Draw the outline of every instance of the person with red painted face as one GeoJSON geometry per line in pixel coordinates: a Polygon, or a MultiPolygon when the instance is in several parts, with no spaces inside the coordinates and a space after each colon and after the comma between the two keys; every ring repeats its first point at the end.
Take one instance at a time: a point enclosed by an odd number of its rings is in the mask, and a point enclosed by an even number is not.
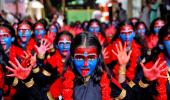
{"type": "Polygon", "coordinates": [[[87,31],[97,36],[102,46],[104,46],[106,43],[106,36],[104,32],[103,31],[100,21],[96,19],[91,19],[93,20],[90,20],[87,27],[87,31]]]}
{"type": "Polygon", "coordinates": [[[150,50],[158,46],[158,39],[159,31],[161,28],[162,27],[166,24],[165,23],[163,19],[159,18],[156,19],[151,23],[149,35],[150,36],[146,37],[147,45],[148,49],[150,49],[150,50]]]}
{"type": "MultiPolygon", "coordinates": [[[[63,69],[63,65],[66,63],[66,58],[67,60],[70,56],[70,48],[71,42],[73,38],[73,35],[67,31],[63,31],[63,32],[58,33],[56,37],[55,43],[56,51],[54,55],[50,58],[48,60],[51,65],[54,65],[52,66],[53,68],[57,67],[58,68],[57,72],[60,72],[60,75],[63,69]],[[62,66],[57,66],[57,64],[61,64],[62,66]],[[57,58],[57,62],[56,60],[57,58]]],[[[54,98],[58,98],[58,97],[61,93],[62,87],[63,86],[58,84],[61,84],[62,80],[61,82],[61,78],[57,78],[50,87],[49,94],[52,94],[50,95],[54,98]]]]}
{"type": "Polygon", "coordinates": [[[108,56],[104,56],[105,60],[105,62],[108,66],[112,72],[115,76],[117,80],[121,83],[127,82],[131,82],[136,79],[137,76],[136,75],[138,70],[137,69],[137,65],[140,59],[141,53],[140,48],[141,50],[141,46],[136,43],[134,39],[135,35],[134,29],[133,29],[132,25],[127,22],[121,24],[117,32],[118,32],[117,35],[118,35],[112,43],[112,44],[107,46],[106,48],[106,52],[108,56]]]}
{"type": "Polygon", "coordinates": [[[16,42],[15,32],[13,28],[11,26],[7,25],[0,25],[0,44],[2,48],[1,53],[2,53],[1,57],[1,61],[0,66],[2,67],[3,71],[3,93],[4,99],[9,99],[16,100],[20,99],[35,100],[42,100],[41,95],[38,90],[38,88],[34,82],[33,77],[32,79],[31,73],[30,75],[33,65],[32,63],[31,65],[31,61],[29,57],[24,57],[20,62],[16,57],[18,56],[16,52],[18,52],[17,41],[16,42]],[[14,87],[15,89],[15,90],[13,89],[14,87]],[[32,95],[31,93],[32,91],[32,95]],[[36,94],[36,98],[35,96],[36,94]]]}

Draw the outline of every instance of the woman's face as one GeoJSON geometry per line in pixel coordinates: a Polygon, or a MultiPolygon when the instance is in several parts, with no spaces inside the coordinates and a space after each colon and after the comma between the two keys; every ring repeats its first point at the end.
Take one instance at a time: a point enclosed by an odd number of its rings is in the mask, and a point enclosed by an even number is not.
{"type": "Polygon", "coordinates": [[[122,41],[127,43],[128,45],[131,44],[132,41],[135,35],[133,28],[131,25],[125,25],[121,27],[120,31],[120,35],[119,36],[122,41]]]}
{"type": "Polygon", "coordinates": [[[137,31],[136,29],[137,33],[137,35],[141,37],[144,37],[145,35],[146,30],[144,25],[143,24],[139,24],[137,27],[137,31]]]}
{"type": "Polygon", "coordinates": [[[4,50],[5,51],[6,51],[10,48],[12,41],[11,35],[9,30],[7,28],[1,27],[0,28],[0,42],[4,50]]]}
{"type": "Polygon", "coordinates": [[[37,24],[36,24],[34,32],[35,36],[35,37],[37,40],[41,40],[43,37],[44,39],[45,33],[44,25],[40,23],[39,23],[37,24]]]}
{"type": "Polygon", "coordinates": [[[62,56],[67,57],[70,55],[70,51],[71,39],[68,35],[62,35],[59,40],[57,45],[60,52],[62,56]]]}
{"type": "Polygon", "coordinates": [[[22,40],[20,41],[24,43],[28,42],[31,37],[32,32],[31,34],[31,28],[28,24],[24,23],[23,23],[19,25],[18,28],[18,33],[19,39],[22,40]]]}
{"type": "Polygon", "coordinates": [[[87,46],[78,46],[74,51],[74,55],[73,60],[75,69],[79,72],[79,74],[83,76],[84,77],[86,77],[92,75],[92,74],[94,71],[96,67],[98,60],[97,49],[93,46],[85,47],[87,46]]]}
{"type": "Polygon", "coordinates": [[[163,20],[157,20],[154,25],[154,31],[157,35],[159,32],[159,31],[165,24],[163,20]]]}

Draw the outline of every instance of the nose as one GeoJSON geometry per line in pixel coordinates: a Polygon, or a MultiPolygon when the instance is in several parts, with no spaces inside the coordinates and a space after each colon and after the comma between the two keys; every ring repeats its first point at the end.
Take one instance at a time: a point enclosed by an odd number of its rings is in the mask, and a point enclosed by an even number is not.
{"type": "Polygon", "coordinates": [[[88,65],[88,61],[86,59],[84,62],[84,67],[87,67],[88,65]]]}

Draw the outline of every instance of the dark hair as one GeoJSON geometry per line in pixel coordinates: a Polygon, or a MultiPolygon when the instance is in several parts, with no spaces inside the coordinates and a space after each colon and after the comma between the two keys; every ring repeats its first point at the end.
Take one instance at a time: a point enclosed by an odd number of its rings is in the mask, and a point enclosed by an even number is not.
{"type": "MultiPolygon", "coordinates": [[[[157,43],[163,44],[164,39],[169,33],[170,35],[170,23],[169,23],[165,25],[160,29],[158,37],[159,37],[159,42],[157,43]]],[[[163,49],[163,51],[165,54],[166,56],[167,54],[167,50],[165,49],[163,49]]]]}
{"type": "Polygon", "coordinates": [[[45,31],[47,28],[46,29],[47,25],[47,21],[45,19],[41,19],[37,21],[34,25],[34,31],[35,29],[36,24],[40,23],[43,24],[45,31]]]}
{"type": "Polygon", "coordinates": [[[67,69],[69,65],[73,71],[76,75],[76,81],[82,82],[83,80],[83,78],[77,71],[74,67],[74,65],[72,61],[73,57],[75,52],[74,52],[77,47],[85,43],[86,47],[92,46],[96,47],[98,56],[98,62],[94,72],[91,77],[93,77],[91,78],[95,81],[93,82],[99,82],[103,73],[103,71],[108,71],[104,63],[103,57],[102,54],[102,46],[101,46],[99,41],[95,35],[87,32],[83,32],[79,34],[73,39],[73,40],[71,44],[70,54],[71,54],[70,58],[66,61],[66,66],[64,68],[64,73],[67,69]]]}
{"type": "Polygon", "coordinates": [[[150,32],[147,34],[151,34],[151,33],[155,34],[154,30],[154,26],[156,21],[161,20],[165,22],[162,18],[157,18],[154,20],[153,21],[150,26],[150,32]]]}
{"type": "Polygon", "coordinates": [[[31,30],[33,30],[33,26],[32,23],[27,20],[23,20],[18,23],[18,26],[17,31],[19,27],[19,25],[24,24],[28,24],[30,26],[31,30]]]}
{"type": "Polygon", "coordinates": [[[70,32],[66,31],[63,31],[61,32],[56,35],[55,41],[54,44],[55,42],[55,46],[58,42],[61,36],[66,35],[70,37],[72,42],[73,36],[70,32]]]}

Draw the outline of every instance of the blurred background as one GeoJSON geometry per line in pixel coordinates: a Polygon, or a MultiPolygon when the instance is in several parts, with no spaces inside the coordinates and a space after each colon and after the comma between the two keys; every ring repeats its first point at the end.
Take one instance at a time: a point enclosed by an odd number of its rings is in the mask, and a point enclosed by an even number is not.
{"type": "Polygon", "coordinates": [[[61,26],[65,23],[66,24],[70,24],[76,21],[78,21],[82,22],[86,20],[88,20],[92,18],[96,18],[100,20],[102,22],[106,22],[106,23],[115,19],[119,16],[117,12],[121,10],[119,9],[123,9],[126,11],[120,16],[127,16],[128,18],[135,17],[139,18],[145,22],[146,22],[148,26],[154,19],[158,17],[162,17],[166,18],[168,15],[170,11],[170,0],[0,0],[0,12],[1,16],[12,24],[16,22],[17,20],[15,19],[20,19],[20,20],[25,18],[30,20],[30,21],[34,22],[42,18],[53,20],[57,20],[61,25],[61,26]],[[64,23],[63,22],[64,19],[64,23]]]}

